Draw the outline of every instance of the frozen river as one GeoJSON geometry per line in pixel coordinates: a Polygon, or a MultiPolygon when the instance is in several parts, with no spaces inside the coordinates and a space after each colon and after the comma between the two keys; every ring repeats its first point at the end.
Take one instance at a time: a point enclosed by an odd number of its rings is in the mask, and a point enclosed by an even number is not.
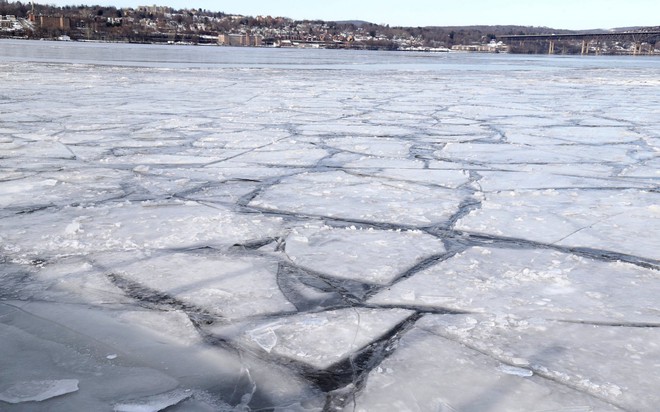
{"type": "Polygon", "coordinates": [[[92,44],[2,40],[0,44],[0,411],[335,411],[657,411],[660,396],[660,59],[644,58],[479,55],[92,44]]]}

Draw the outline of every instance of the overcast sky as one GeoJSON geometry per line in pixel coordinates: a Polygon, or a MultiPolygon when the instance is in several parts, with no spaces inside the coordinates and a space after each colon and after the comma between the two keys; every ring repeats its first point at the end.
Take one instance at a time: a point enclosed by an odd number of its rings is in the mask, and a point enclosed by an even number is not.
{"type": "Polygon", "coordinates": [[[295,19],[346,20],[365,20],[373,23],[406,26],[495,25],[513,24],[518,25],[545,26],[560,29],[588,29],[636,26],[660,26],[660,0],[396,0],[265,0],[239,1],[193,0],[47,0],[42,3],[61,5],[74,4],[90,4],[113,5],[119,7],[135,7],[139,5],[154,4],[182,8],[198,8],[235,14],[283,16],[295,19]]]}

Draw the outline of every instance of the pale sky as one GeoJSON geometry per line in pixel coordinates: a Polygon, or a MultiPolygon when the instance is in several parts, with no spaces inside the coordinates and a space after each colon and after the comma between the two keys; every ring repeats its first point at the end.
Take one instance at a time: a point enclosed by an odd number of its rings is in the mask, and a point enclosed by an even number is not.
{"type": "Polygon", "coordinates": [[[97,4],[121,7],[135,7],[139,5],[154,4],[179,8],[199,8],[228,13],[255,16],[260,15],[283,16],[295,19],[348,20],[363,20],[379,24],[389,24],[393,26],[441,26],[464,25],[515,25],[544,26],[560,29],[590,29],[635,26],[660,26],[660,0],[399,0],[395,1],[375,0],[262,0],[240,1],[184,0],[96,0],[92,1],[52,0],[43,2],[57,5],[78,4],[97,4]]]}

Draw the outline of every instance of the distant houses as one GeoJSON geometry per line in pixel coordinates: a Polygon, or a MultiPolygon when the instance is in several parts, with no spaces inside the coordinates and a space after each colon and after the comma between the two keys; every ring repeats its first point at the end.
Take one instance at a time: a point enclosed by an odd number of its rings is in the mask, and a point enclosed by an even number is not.
{"type": "Polygon", "coordinates": [[[490,43],[486,44],[454,45],[451,48],[452,51],[474,52],[491,53],[509,52],[509,47],[500,41],[496,43],[493,39],[490,43]]]}
{"type": "Polygon", "coordinates": [[[21,30],[23,27],[19,19],[14,15],[0,15],[0,30],[7,31],[21,30]]]}

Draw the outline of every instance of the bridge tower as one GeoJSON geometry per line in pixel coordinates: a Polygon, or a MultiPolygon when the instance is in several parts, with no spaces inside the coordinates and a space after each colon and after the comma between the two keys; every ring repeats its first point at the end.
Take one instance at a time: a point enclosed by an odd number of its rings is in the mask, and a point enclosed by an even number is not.
{"type": "Polygon", "coordinates": [[[582,42],[581,56],[582,55],[587,55],[589,50],[589,43],[585,38],[582,42]]]}

